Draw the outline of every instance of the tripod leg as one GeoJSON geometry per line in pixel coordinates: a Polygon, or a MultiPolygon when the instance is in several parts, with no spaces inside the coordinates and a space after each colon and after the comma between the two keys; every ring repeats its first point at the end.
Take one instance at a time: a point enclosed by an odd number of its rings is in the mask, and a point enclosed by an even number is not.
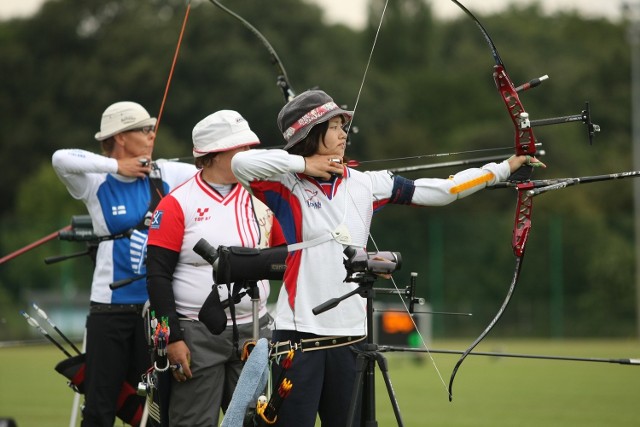
{"type": "Polygon", "coordinates": [[[380,369],[386,385],[387,390],[394,412],[398,426],[402,427],[403,423],[401,417],[400,411],[393,387],[390,380],[388,373],[388,369],[387,362],[386,358],[380,353],[376,353],[376,360],[380,369]]]}
{"type": "Polygon", "coordinates": [[[368,366],[368,361],[366,355],[359,354],[356,359],[356,376],[348,413],[346,427],[359,427],[354,425],[355,415],[358,407],[358,403],[361,399],[364,374],[368,366]]]}
{"type": "Polygon", "coordinates": [[[365,392],[362,395],[362,409],[361,413],[363,418],[361,422],[361,427],[378,427],[376,416],[375,382],[375,357],[369,350],[362,355],[366,358],[367,363],[365,373],[365,377],[363,383],[363,388],[365,392]]]}

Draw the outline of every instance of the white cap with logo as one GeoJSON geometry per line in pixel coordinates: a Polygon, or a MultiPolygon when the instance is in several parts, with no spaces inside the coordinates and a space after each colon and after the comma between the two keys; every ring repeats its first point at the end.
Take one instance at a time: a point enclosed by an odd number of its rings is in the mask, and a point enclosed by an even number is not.
{"type": "Polygon", "coordinates": [[[210,153],[226,151],[240,147],[256,145],[260,144],[259,138],[249,127],[248,123],[238,112],[230,110],[220,110],[206,117],[195,125],[192,132],[193,148],[193,153],[194,157],[200,157],[210,153]]]}
{"type": "Polygon", "coordinates": [[[112,136],[125,131],[147,126],[156,126],[157,119],[151,117],[147,110],[138,103],[127,101],[122,101],[110,105],[104,112],[101,119],[100,132],[95,134],[95,139],[99,141],[105,140],[112,136]]]}

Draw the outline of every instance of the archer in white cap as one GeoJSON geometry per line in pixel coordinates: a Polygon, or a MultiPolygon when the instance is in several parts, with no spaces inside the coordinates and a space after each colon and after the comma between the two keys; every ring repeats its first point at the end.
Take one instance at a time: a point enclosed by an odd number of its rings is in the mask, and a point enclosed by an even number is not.
{"type": "MultiPolygon", "coordinates": [[[[345,265],[345,248],[366,251],[373,212],[390,204],[429,206],[445,205],[505,179],[528,159],[524,156],[465,170],[445,179],[429,178],[410,180],[386,171],[358,171],[343,164],[347,138],[344,126],[353,118],[353,113],[340,107],[329,95],[320,90],[310,90],[299,95],[284,106],[278,115],[277,122],[286,144],[283,150],[253,150],[236,154],[232,161],[232,170],[242,185],[273,210],[284,231],[289,251],[284,279],[277,302],[272,340],[278,347],[293,342],[304,349],[296,354],[286,375],[294,387],[279,409],[277,422],[278,427],[313,427],[318,413],[323,425],[345,425],[356,376],[356,354],[348,347],[364,339],[366,334],[366,299],[356,295],[341,301],[339,305],[316,315],[313,309],[321,304],[357,291],[359,284],[345,280],[350,274],[345,265]]],[[[273,378],[279,378],[278,367],[274,364],[273,378]]],[[[358,409],[354,425],[360,425],[358,409]]]]}
{"type": "Polygon", "coordinates": [[[128,101],[122,101],[110,105],[103,113],[100,127],[100,131],[96,133],[95,138],[99,141],[103,141],[112,136],[126,131],[139,130],[144,129],[146,134],[154,130],[157,119],[150,116],[146,109],[137,103],[128,101]]]}
{"type": "MultiPolygon", "coordinates": [[[[229,299],[229,287],[211,283],[216,278],[212,266],[194,251],[194,247],[203,237],[213,248],[235,246],[252,248],[284,245],[284,237],[270,210],[260,201],[252,197],[237,181],[231,170],[230,163],[233,156],[259,144],[259,138],[250,128],[248,123],[237,111],[221,110],[206,117],[194,126],[192,134],[195,162],[200,172],[172,192],[160,202],[154,216],[155,220],[150,230],[148,252],[148,286],[150,301],[158,317],[168,317],[171,332],[167,352],[170,365],[183,367],[172,371],[171,396],[169,402],[169,425],[192,426],[217,426],[220,408],[226,411],[243,365],[238,356],[244,342],[253,339],[252,303],[248,294],[235,305],[235,322],[228,308],[223,310],[220,302],[229,299]],[[216,301],[214,305],[207,305],[204,301],[216,301]]],[[[260,337],[270,337],[266,304],[270,289],[268,280],[259,280],[257,284],[260,300],[258,309],[260,337]]],[[[242,283],[231,287],[233,293],[242,291],[242,283]]]]}
{"type": "Polygon", "coordinates": [[[118,172],[126,176],[142,177],[151,171],[150,165],[155,139],[155,127],[157,119],[150,116],[146,109],[137,103],[129,101],[123,101],[112,104],[103,112],[100,125],[100,131],[95,134],[95,139],[101,142],[103,152],[108,156],[118,160],[118,172]]]}
{"type": "MultiPolygon", "coordinates": [[[[140,314],[148,296],[146,288],[146,241],[152,214],[160,199],[173,188],[194,175],[197,169],[192,165],[175,162],[152,162],[156,120],[140,104],[129,101],[112,103],[102,114],[99,131],[95,135],[102,148],[102,155],[80,149],[60,149],[53,154],[52,163],[56,173],[74,198],[83,201],[91,217],[94,233],[102,239],[97,247],[90,300],[90,313],[87,319],[85,402],[82,426],[113,425],[119,396],[125,382],[132,386],[133,396],[125,400],[141,408],[145,400],[134,393],[142,375],[149,368],[150,362],[144,333],[146,326],[140,314]],[[125,279],[129,284],[115,289],[110,288],[111,283],[125,279]]],[[[139,408],[134,407],[131,414],[139,408]]]]}

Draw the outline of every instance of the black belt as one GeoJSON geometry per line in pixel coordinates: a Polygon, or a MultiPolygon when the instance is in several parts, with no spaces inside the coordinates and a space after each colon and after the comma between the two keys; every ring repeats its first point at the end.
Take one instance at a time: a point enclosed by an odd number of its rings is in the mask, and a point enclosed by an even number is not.
{"type": "Polygon", "coordinates": [[[92,303],[90,307],[90,314],[137,314],[141,315],[145,304],[108,304],[92,303]]]}
{"type": "Polygon", "coordinates": [[[306,352],[323,349],[334,348],[349,345],[364,340],[367,336],[324,336],[313,338],[303,339],[296,343],[292,343],[291,341],[283,341],[272,344],[270,354],[273,357],[285,354],[292,350],[299,350],[303,352],[306,352]]]}

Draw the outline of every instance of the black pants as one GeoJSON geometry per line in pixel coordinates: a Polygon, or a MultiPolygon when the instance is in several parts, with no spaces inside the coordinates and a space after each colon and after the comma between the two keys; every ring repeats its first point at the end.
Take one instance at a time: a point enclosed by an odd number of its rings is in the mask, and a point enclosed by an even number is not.
{"type": "MultiPolygon", "coordinates": [[[[351,349],[350,345],[340,347],[306,352],[296,351],[291,366],[286,372],[285,376],[294,384],[291,393],[285,398],[278,414],[277,420],[274,426],[283,427],[314,427],[317,413],[323,427],[343,427],[346,423],[356,376],[356,354],[351,349]]],[[[272,342],[287,341],[298,342],[302,339],[318,337],[312,334],[285,330],[274,330],[272,342]]],[[[272,375],[275,382],[279,377],[282,368],[275,362],[272,366],[272,375]]],[[[360,403],[357,401],[355,426],[360,424],[360,403]]],[[[361,347],[361,343],[357,343],[352,346],[361,347]]]]}
{"type": "Polygon", "coordinates": [[[122,313],[102,312],[92,313],[87,318],[85,400],[82,423],[82,427],[113,427],[115,419],[118,400],[125,381],[132,386],[133,394],[127,397],[127,405],[144,405],[144,398],[135,394],[141,375],[151,366],[150,357],[146,343],[144,319],[137,312],[122,313]]]}

